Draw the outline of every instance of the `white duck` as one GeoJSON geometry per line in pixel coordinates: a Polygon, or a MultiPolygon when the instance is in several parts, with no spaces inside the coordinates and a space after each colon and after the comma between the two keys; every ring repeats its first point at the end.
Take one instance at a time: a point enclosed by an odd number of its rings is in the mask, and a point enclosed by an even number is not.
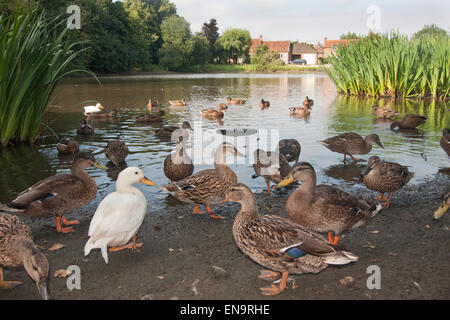
{"type": "Polygon", "coordinates": [[[143,243],[136,244],[136,234],[143,221],[147,208],[147,204],[146,199],[143,193],[132,185],[139,182],[154,186],[156,184],[147,179],[139,168],[135,167],[128,167],[119,173],[116,185],[116,192],[111,193],[104,198],[99,205],[91,221],[88,234],[90,238],[83,249],[86,257],[92,249],[99,248],[106,263],[108,263],[107,247],[111,247],[110,252],[118,251],[126,248],[134,250],[138,248],[142,247],[143,243]],[[127,244],[132,237],[132,242],[127,244]]]}
{"type": "Polygon", "coordinates": [[[90,113],[94,113],[99,112],[103,109],[105,108],[99,103],[98,103],[94,106],[85,106],[84,109],[85,110],[84,114],[90,113]]]}

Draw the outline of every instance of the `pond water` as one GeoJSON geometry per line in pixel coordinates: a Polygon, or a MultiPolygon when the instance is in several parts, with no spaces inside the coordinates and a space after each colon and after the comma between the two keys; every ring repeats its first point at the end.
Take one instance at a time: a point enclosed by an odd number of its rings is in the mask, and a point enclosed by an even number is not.
{"type": "MultiPolygon", "coordinates": [[[[174,145],[169,139],[162,140],[155,135],[155,131],[161,124],[143,125],[134,123],[134,117],[148,112],[146,107],[149,97],[160,101],[167,116],[163,124],[180,124],[184,121],[189,121],[194,130],[188,141],[188,152],[194,150],[195,172],[212,166],[214,148],[223,137],[216,130],[243,129],[256,129],[257,134],[226,139],[235,143],[238,149],[249,156],[229,166],[238,174],[239,181],[248,184],[256,193],[265,190],[265,184],[262,178],[252,179],[253,152],[259,142],[264,149],[275,149],[278,139],[297,138],[302,146],[300,161],[308,161],[315,167],[319,183],[335,184],[347,191],[365,186],[358,180],[359,172],[365,162],[357,164],[343,163],[343,155],[332,152],[316,141],[347,131],[355,131],[364,136],[377,132],[385,149],[374,146],[370,154],[358,157],[367,160],[370,155],[377,155],[386,160],[395,161],[408,166],[416,175],[410,183],[417,183],[425,180],[440,168],[449,166],[449,159],[439,145],[442,129],[449,126],[448,104],[431,101],[380,101],[380,105],[388,105],[402,114],[415,113],[426,115],[430,119],[415,132],[394,132],[390,130],[390,121],[379,121],[370,111],[374,100],[343,97],[337,95],[334,85],[326,75],[321,73],[287,74],[271,74],[181,74],[116,77],[103,77],[100,85],[91,79],[77,79],[59,85],[51,103],[56,115],[52,127],[58,136],[66,135],[73,136],[80,144],[80,150],[90,150],[101,164],[109,162],[103,152],[108,141],[119,137],[131,149],[126,164],[142,168],[146,176],[160,185],[169,182],[162,171],[164,159],[171,151],[174,145]],[[96,101],[102,102],[106,110],[119,109],[119,116],[113,120],[94,121],[95,135],[88,137],[76,136],[76,130],[83,117],[83,105],[92,105],[96,101]],[[222,121],[212,120],[202,120],[199,110],[216,107],[218,103],[224,102],[227,96],[246,99],[247,103],[243,105],[230,105],[222,121]],[[311,115],[307,118],[290,117],[287,108],[301,104],[306,95],[315,100],[311,115]],[[185,98],[187,107],[169,107],[168,101],[185,98]],[[270,101],[271,107],[260,111],[260,98],[270,101]]],[[[72,161],[71,157],[60,157],[55,147],[55,139],[48,135],[40,140],[39,148],[22,145],[0,151],[0,201],[4,203],[32,184],[52,174],[69,172],[72,161]]],[[[114,191],[114,180],[117,173],[91,168],[87,170],[95,179],[99,187],[99,194],[93,204],[98,202],[108,193],[114,191]]],[[[139,187],[146,194],[150,207],[158,209],[172,203],[165,192],[157,188],[144,186],[139,187]]]]}

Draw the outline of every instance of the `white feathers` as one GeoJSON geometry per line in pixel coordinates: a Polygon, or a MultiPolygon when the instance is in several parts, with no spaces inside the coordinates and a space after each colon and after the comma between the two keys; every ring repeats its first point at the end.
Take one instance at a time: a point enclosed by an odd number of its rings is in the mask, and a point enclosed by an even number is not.
{"type": "Polygon", "coordinates": [[[89,113],[93,113],[100,112],[103,108],[103,106],[99,103],[98,103],[94,106],[86,106],[84,107],[85,113],[85,114],[89,113]]]}
{"type": "Polygon", "coordinates": [[[330,265],[344,265],[358,260],[357,256],[349,252],[345,251],[340,251],[335,254],[331,255],[325,257],[325,263],[329,264],[330,265]]]}

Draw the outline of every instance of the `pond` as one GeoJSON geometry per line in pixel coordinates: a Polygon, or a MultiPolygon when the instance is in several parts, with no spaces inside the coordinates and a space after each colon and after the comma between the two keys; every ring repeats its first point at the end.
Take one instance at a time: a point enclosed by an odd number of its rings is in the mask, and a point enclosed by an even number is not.
{"type": "MultiPolygon", "coordinates": [[[[297,138],[302,146],[300,161],[310,162],[315,168],[319,183],[335,184],[347,191],[365,186],[359,181],[359,171],[366,162],[355,164],[344,164],[342,155],[330,151],[316,141],[347,131],[355,131],[365,136],[371,133],[378,134],[385,149],[374,146],[370,154],[359,156],[366,161],[370,155],[377,155],[386,160],[398,162],[409,167],[416,174],[410,184],[422,182],[441,168],[449,166],[449,159],[439,145],[442,129],[449,126],[448,106],[443,102],[410,100],[406,101],[381,100],[380,105],[388,105],[402,114],[417,113],[429,117],[428,121],[415,132],[394,132],[390,130],[390,122],[377,119],[370,111],[374,100],[343,97],[337,95],[333,84],[326,74],[320,73],[290,74],[278,73],[274,74],[179,74],[114,77],[103,77],[100,85],[91,79],[76,79],[60,84],[51,103],[56,115],[52,128],[58,136],[68,135],[74,137],[80,144],[80,150],[90,150],[99,162],[105,165],[108,161],[103,152],[108,140],[119,138],[125,142],[130,151],[126,165],[141,167],[146,176],[160,185],[169,183],[162,170],[164,159],[175,146],[169,139],[162,140],[154,134],[161,124],[143,125],[134,123],[134,117],[148,112],[146,106],[149,98],[159,100],[167,116],[163,124],[180,124],[184,121],[190,121],[193,130],[188,141],[188,152],[194,150],[195,172],[212,166],[214,147],[223,136],[217,130],[247,129],[248,134],[237,137],[226,137],[248,156],[229,166],[237,173],[239,181],[248,184],[256,193],[265,190],[265,184],[262,178],[252,179],[253,169],[251,165],[256,144],[260,143],[263,149],[275,149],[278,139],[297,138]],[[100,101],[106,110],[119,109],[119,116],[112,120],[94,121],[95,135],[88,137],[76,136],[76,130],[83,117],[83,105],[92,105],[94,101],[100,101]],[[224,102],[227,96],[248,100],[244,105],[230,105],[222,121],[202,119],[199,111],[206,108],[215,108],[218,103],[224,102]],[[315,100],[309,118],[298,118],[290,116],[287,108],[301,104],[306,95],[315,100]],[[185,98],[187,107],[169,107],[168,101],[185,98]],[[261,98],[270,101],[270,107],[260,111],[259,104],[261,98]]],[[[0,151],[0,201],[5,202],[12,199],[16,194],[36,182],[52,174],[70,172],[71,157],[60,157],[55,147],[55,139],[49,136],[41,139],[39,147],[21,145],[0,151]]],[[[91,168],[87,170],[95,179],[99,187],[99,194],[92,205],[96,205],[107,193],[114,191],[116,172],[91,168]]],[[[141,186],[151,208],[160,209],[173,203],[166,192],[155,187],[141,186]]]]}

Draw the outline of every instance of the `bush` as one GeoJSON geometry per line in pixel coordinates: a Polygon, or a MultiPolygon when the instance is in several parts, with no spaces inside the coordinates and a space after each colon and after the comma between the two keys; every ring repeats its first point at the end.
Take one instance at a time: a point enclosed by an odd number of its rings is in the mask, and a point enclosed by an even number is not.
{"type": "Polygon", "coordinates": [[[280,66],[285,63],[279,58],[278,54],[274,51],[269,49],[266,44],[258,47],[256,51],[251,58],[251,62],[255,67],[257,71],[274,71],[280,66]]]}

